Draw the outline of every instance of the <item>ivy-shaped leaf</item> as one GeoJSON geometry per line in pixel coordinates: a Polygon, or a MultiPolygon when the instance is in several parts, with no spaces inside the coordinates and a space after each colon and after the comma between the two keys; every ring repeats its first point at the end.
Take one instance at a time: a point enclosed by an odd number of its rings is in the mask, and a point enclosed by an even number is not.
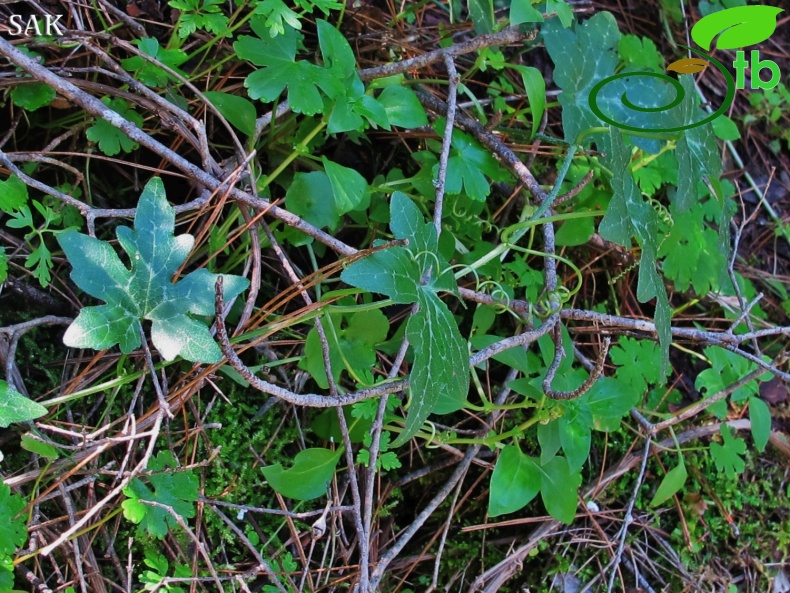
{"type": "Polygon", "coordinates": [[[576,25],[573,30],[562,27],[555,19],[549,19],[541,29],[548,53],[555,64],[554,81],[563,90],[558,99],[562,107],[562,120],[566,140],[573,143],[582,131],[601,125],[598,119],[590,110],[588,102],[591,90],[597,82],[610,76],[614,73],[619,61],[616,49],[621,36],[616,22],[612,14],[607,12],[599,12],[581,25],[576,25]]]}
{"type": "Polygon", "coordinates": [[[191,518],[195,516],[195,502],[198,498],[198,480],[191,470],[166,472],[170,468],[175,469],[179,467],[171,451],[163,451],[149,461],[148,470],[156,472],[147,478],[154,489],[147,487],[139,477],[134,479],[122,490],[127,499],[122,504],[124,515],[127,519],[139,525],[139,529],[162,540],[167,534],[169,529],[175,528],[178,524],[174,517],[164,509],[144,504],[144,501],[152,501],[169,507],[182,518],[191,518]]]}
{"type": "MultiPolygon", "coordinates": [[[[71,279],[86,293],[104,301],[105,305],[85,307],[63,336],[66,346],[101,350],[120,344],[122,352],[129,353],[141,345],[140,323],[143,319],[152,321],[151,340],[165,360],[172,360],[179,355],[190,361],[212,363],[220,360],[221,352],[203,323],[191,318],[188,314],[210,316],[214,311],[214,286],[218,276],[203,269],[194,271],[175,284],[170,280],[192,250],[194,238],[187,234],[174,237],[175,211],[167,202],[162,180],[155,177],[147,183],[137,207],[134,230],[120,225],[116,231],[119,242],[131,259],[131,271],[127,269],[109,243],[72,231],[59,234],[58,239],[73,268],[71,279]]],[[[225,298],[229,299],[241,293],[250,283],[247,279],[233,275],[223,275],[225,298]]]]}
{"type": "Polygon", "coordinates": [[[328,484],[334,474],[338,462],[344,450],[341,446],[336,451],[320,448],[312,448],[301,451],[295,456],[293,467],[285,471],[280,463],[261,468],[266,479],[275,490],[282,495],[297,500],[309,500],[317,498],[326,494],[328,484]]]}
{"type": "Polygon", "coordinates": [[[395,191],[390,200],[391,228],[396,238],[409,240],[409,247],[395,247],[383,250],[352,264],[340,274],[344,282],[365,290],[385,294],[398,303],[419,303],[419,311],[408,320],[406,332],[415,354],[410,381],[411,401],[406,420],[406,427],[393,444],[393,448],[402,445],[416,433],[431,413],[448,413],[462,408],[468,392],[469,379],[467,346],[449,309],[437,296],[437,291],[457,292],[457,286],[447,263],[438,254],[438,241],[434,225],[425,222],[417,206],[404,194],[395,191]]]}
{"type": "Polygon", "coordinates": [[[695,43],[709,52],[714,38],[720,34],[717,44],[718,50],[734,49],[756,44],[766,40],[772,35],[776,28],[778,15],[783,9],[770,6],[757,5],[735,7],[719,11],[708,15],[698,21],[692,28],[691,35],[695,43]]]}
{"type": "Polygon", "coordinates": [[[0,379],[0,427],[7,428],[11,423],[26,422],[44,416],[47,412],[47,408],[29,399],[8,385],[6,381],[0,379]]]}

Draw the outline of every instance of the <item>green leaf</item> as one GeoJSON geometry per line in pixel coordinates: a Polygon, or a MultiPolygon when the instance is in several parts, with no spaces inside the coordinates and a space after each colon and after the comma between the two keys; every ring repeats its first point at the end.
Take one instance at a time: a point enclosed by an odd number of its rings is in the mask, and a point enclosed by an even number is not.
{"type": "Polygon", "coordinates": [[[533,7],[530,0],[512,0],[510,8],[509,18],[511,26],[523,23],[540,23],[544,21],[542,13],[533,7]]]}
{"type": "Polygon", "coordinates": [[[508,445],[501,450],[491,477],[488,508],[488,515],[493,517],[514,512],[526,506],[538,493],[541,487],[541,474],[540,467],[533,458],[523,454],[517,445],[508,445]]]}
{"type": "Polygon", "coordinates": [[[469,385],[469,377],[466,341],[461,336],[454,318],[447,307],[434,292],[420,290],[419,295],[419,311],[410,318],[406,331],[408,339],[414,350],[414,360],[410,376],[410,390],[411,398],[404,430],[393,443],[393,447],[398,447],[413,437],[431,413],[446,414],[462,408],[467,396],[469,385]]]}
{"type": "MultiPolygon", "coordinates": [[[[345,367],[361,383],[360,376],[366,376],[376,363],[375,346],[385,341],[389,328],[389,323],[385,315],[379,310],[359,311],[349,316],[347,326],[341,329],[338,317],[332,316],[332,327],[324,317],[322,323],[328,342],[333,373],[335,382],[339,381],[341,373],[345,367]]],[[[322,347],[317,330],[313,327],[308,334],[305,345],[305,353],[298,366],[308,371],[321,388],[327,389],[329,385],[326,375],[322,347]]]]}
{"type": "Polygon", "coordinates": [[[40,241],[37,245],[26,258],[25,263],[25,267],[32,270],[34,277],[38,279],[42,287],[46,288],[49,284],[51,277],[50,271],[53,266],[51,257],[51,253],[44,242],[40,241]]]}
{"type": "Polygon", "coordinates": [[[686,291],[691,285],[699,296],[703,296],[720,289],[726,270],[726,256],[718,247],[718,233],[710,228],[704,220],[704,207],[698,203],[689,212],[681,213],[671,206],[674,223],[670,231],[662,243],[658,256],[664,257],[662,269],[666,277],[672,281],[678,291],[686,291]]]}
{"type": "MultiPolygon", "coordinates": [[[[605,216],[599,226],[599,232],[604,238],[623,245],[630,246],[632,236],[636,236],[642,248],[642,258],[640,264],[637,289],[637,299],[643,303],[656,298],[655,322],[661,347],[662,370],[668,367],[669,347],[671,343],[671,310],[663,281],[656,271],[656,260],[658,225],[656,212],[643,198],[630,174],[614,174],[610,182],[614,192],[605,216]]],[[[604,160],[610,171],[626,171],[630,160],[630,151],[623,142],[621,134],[617,128],[612,128],[609,137],[604,139],[606,156],[604,160]]]]}
{"type": "Polygon", "coordinates": [[[42,107],[49,105],[56,96],[56,91],[46,83],[34,82],[35,83],[24,84],[13,87],[10,93],[11,98],[16,106],[27,111],[34,111],[42,107]]]}
{"type": "MultiPolygon", "coordinates": [[[[319,437],[325,441],[331,441],[341,444],[343,437],[336,409],[327,409],[323,411],[311,422],[310,427],[319,437]]],[[[355,416],[349,407],[343,407],[344,414],[348,428],[350,441],[353,443],[358,443],[362,442],[366,435],[369,435],[373,419],[360,416],[355,416]]]]}
{"type": "Polygon", "coordinates": [[[266,479],[275,491],[284,496],[297,500],[311,500],[325,495],[327,491],[327,486],[333,476],[338,462],[343,451],[342,447],[336,451],[320,448],[312,448],[301,451],[295,456],[293,465],[289,470],[284,470],[281,464],[263,467],[262,470],[266,479]]]}
{"type": "MultiPolygon", "coordinates": [[[[136,79],[148,86],[159,87],[166,87],[172,76],[165,70],[156,64],[149,61],[140,56],[133,57],[121,60],[121,65],[128,71],[133,73],[136,79]]],[[[158,40],[154,38],[143,38],[132,42],[137,45],[140,51],[178,73],[183,73],[177,68],[188,59],[188,54],[180,49],[166,49],[161,47],[158,40]]]]}
{"type": "Polygon", "coordinates": [[[318,31],[319,43],[326,66],[333,77],[341,80],[344,84],[348,81],[358,78],[356,68],[356,58],[347,40],[337,28],[322,19],[318,19],[316,23],[318,31]]]}
{"type": "Polygon", "coordinates": [[[26,503],[24,498],[11,493],[11,488],[0,481],[0,556],[13,554],[17,548],[23,546],[27,540],[28,535],[24,516],[17,517],[25,507],[26,503]]]}
{"type": "MultiPolygon", "coordinates": [[[[694,127],[684,131],[676,146],[676,154],[678,162],[678,188],[672,203],[682,212],[688,211],[697,200],[699,183],[702,178],[707,178],[716,191],[718,200],[722,202],[724,198],[721,189],[719,179],[722,173],[722,165],[720,151],[713,133],[717,122],[727,116],[720,116],[713,120],[713,126],[705,125],[694,127]]],[[[699,115],[704,113],[697,104],[693,78],[689,76],[684,76],[680,78],[686,96],[681,106],[679,124],[699,120],[699,115]]],[[[725,217],[718,222],[726,228],[729,223],[725,217]]]]}
{"type": "Polygon", "coordinates": [[[20,445],[23,449],[49,459],[55,460],[60,456],[57,448],[32,437],[28,434],[23,434],[21,440],[20,445]]]}
{"type": "Polygon", "coordinates": [[[566,415],[556,420],[558,426],[559,438],[570,468],[574,471],[581,469],[589,457],[591,445],[591,432],[592,416],[588,408],[579,406],[576,410],[566,411],[566,415]]]}
{"type": "Polygon", "coordinates": [[[331,161],[325,157],[321,158],[328,178],[332,187],[336,207],[338,212],[342,214],[355,210],[362,204],[367,188],[367,183],[364,177],[360,173],[353,169],[338,164],[331,161]]]}
{"type": "Polygon", "coordinates": [[[473,23],[476,34],[486,34],[492,32],[495,24],[494,7],[493,0],[467,0],[469,14],[469,18],[473,23]]]}
{"type": "Polygon", "coordinates": [[[740,131],[734,121],[725,115],[721,115],[711,122],[712,127],[715,134],[719,139],[726,141],[732,141],[739,140],[741,137],[740,131]]]}
{"type": "Polygon", "coordinates": [[[691,33],[692,38],[696,44],[710,51],[714,37],[720,34],[717,44],[718,50],[734,49],[756,44],[766,40],[772,35],[776,28],[777,22],[777,16],[783,9],[770,6],[755,5],[730,8],[705,16],[693,26],[691,33]]]}
{"type": "MultiPolygon", "coordinates": [[[[711,346],[704,350],[705,355],[711,362],[712,368],[700,372],[695,381],[695,388],[708,397],[720,392],[757,368],[755,364],[734,353],[721,348],[711,346]]],[[[759,388],[757,380],[749,382],[735,390],[730,396],[731,400],[736,402],[745,400],[758,394],[759,388]]],[[[725,418],[727,409],[726,400],[721,400],[710,407],[711,412],[720,419],[725,418]]]]}
{"type": "Polygon", "coordinates": [[[556,15],[564,28],[570,27],[573,21],[573,12],[570,6],[567,4],[566,0],[546,0],[546,13],[549,15],[556,15]]]}
{"type": "Polygon", "coordinates": [[[581,473],[572,470],[566,458],[557,456],[541,465],[541,497],[547,510],[551,516],[561,522],[571,524],[575,516],[578,499],[578,490],[582,481],[581,473]]]}
{"type": "Polygon", "coordinates": [[[668,472],[666,474],[659,485],[650,503],[650,507],[655,507],[660,505],[678,492],[683,486],[687,478],[687,472],[682,457],[680,457],[678,465],[668,472]]]}
{"type": "Polygon", "coordinates": [[[127,499],[121,504],[127,519],[139,525],[139,530],[148,532],[152,536],[162,539],[167,535],[168,530],[176,528],[178,524],[171,514],[161,508],[145,505],[145,501],[153,501],[169,507],[177,514],[186,519],[195,516],[195,502],[198,498],[198,480],[192,470],[165,472],[169,468],[178,469],[177,461],[170,451],[162,451],[148,462],[148,470],[154,473],[147,478],[153,488],[147,487],[140,478],[133,479],[123,492],[127,499]]]}
{"type": "Polygon", "coordinates": [[[47,412],[47,408],[29,399],[8,385],[6,381],[0,380],[0,427],[7,428],[11,423],[26,422],[45,415],[47,412]]]}
{"type": "Polygon", "coordinates": [[[532,136],[536,134],[540,126],[545,110],[545,104],[546,92],[545,81],[542,74],[537,68],[517,65],[510,66],[521,73],[522,80],[527,96],[529,105],[532,112],[532,136]]]}
{"type": "Polygon", "coordinates": [[[420,127],[428,124],[428,120],[424,109],[420,103],[414,91],[409,88],[401,86],[389,86],[384,88],[378,97],[378,101],[384,108],[386,112],[387,118],[390,124],[408,129],[420,127]]]}
{"type": "Polygon", "coordinates": [[[618,366],[617,375],[618,380],[622,380],[632,388],[641,396],[646,391],[648,384],[656,384],[662,381],[664,377],[661,371],[660,350],[656,343],[645,340],[637,340],[620,336],[618,345],[611,348],[610,357],[613,363],[618,366]]]}
{"type": "Polygon", "coordinates": [[[563,27],[553,19],[549,19],[542,27],[542,33],[548,53],[555,65],[554,81],[562,91],[558,98],[562,108],[562,118],[566,141],[574,142],[581,132],[600,125],[600,120],[590,111],[589,98],[593,86],[600,81],[614,74],[619,61],[616,51],[621,35],[613,15],[607,12],[600,12],[572,30],[563,27]]]}
{"type": "MultiPolygon", "coordinates": [[[[445,185],[446,193],[451,195],[460,194],[462,190],[472,199],[478,201],[484,201],[490,192],[490,185],[485,175],[500,182],[508,177],[489,151],[485,150],[470,136],[458,130],[454,130],[452,141],[451,155],[448,160],[446,184],[445,185]]],[[[445,121],[441,117],[434,125],[435,130],[440,134],[445,121]]],[[[434,166],[433,173],[435,179],[438,172],[438,163],[434,166]]]]}
{"type": "Polygon", "coordinates": [[[618,52],[622,61],[630,67],[636,70],[647,70],[660,73],[664,72],[663,64],[664,59],[658,52],[654,42],[648,38],[642,38],[635,35],[626,34],[621,37],[618,46],[618,52]]]}
{"type": "MultiPolygon", "coordinates": [[[[138,144],[133,141],[121,130],[112,125],[104,119],[98,118],[93,125],[86,129],[86,137],[92,142],[97,142],[100,150],[107,156],[114,156],[122,152],[129,152],[137,149],[138,144]]],[[[101,100],[105,105],[138,127],[142,127],[143,118],[130,107],[128,102],[122,99],[105,97],[101,100]]]]}
{"type": "Polygon", "coordinates": [[[8,179],[4,181],[0,181],[0,211],[11,214],[20,210],[28,201],[28,192],[26,184],[14,175],[10,175],[8,179]]]}
{"type": "Polygon", "coordinates": [[[0,283],[4,283],[8,276],[8,256],[6,252],[5,247],[0,246],[0,283]]]}
{"type": "MultiPolygon", "coordinates": [[[[73,231],[58,234],[58,241],[73,266],[71,278],[83,291],[107,304],[83,308],[64,336],[66,346],[102,350],[119,343],[123,353],[128,353],[141,345],[140,320],[152,320],[151,339],[165,360],[172,360],[179,355],[194,362],[217,362],[221,357],[221,352],[203,323],[190,318],[187,314],[211,316],[214,310],[214,286],[218,276],[203,269],[193,271],[175,285],[170,280],[191,251],[195,239],[190,235],[173,236],[176,213],[167,202],[161,179],[154,177],[145,186],[136,211],[134,230],[124,226],[117,227],[118,241],[131,259],[132,269],[128,270],[108,243],[73,231]]],[[[223,275],[225,299],[229,299],[241,293],[250,283],[240,276],[223,275]]]]}
{"type": "Polygon", "coordinates": [[[293,28],[288,27],[283,34],[272,39],[269,35],[268,27],[261,17],[252,17],[251,26],[259,37],[242,36],[232,45],[239,58],[250,61],[261,68],[249,75],[244,82],[251,98],[272,102],[287,88],[289,105],[297,113],[312,115],[323,111],[324,105],[318,90],[319,86],[328,95],[333,96],[335,83],[327,70],[304,60],[295,60],[297,44],[301,36],[293,28]]]}
{"type": "Polygon", "coordinates": [[[214,91],[205,91],[203,93],[227,120],[235,127],[244,134],[248,136],[254,136],[256,125],[256,111],[254,105],[249,101],[243,97],[227,93],[214,91]]]}
{"type": "Polygon", "coordinates": [[[769,408],[763,400],[756,396],[749,399],[749,414],[751,425],[751,432],[758,452],[763,452],[769,439],[771,431],[771,414],[769,408]]]}
{"type": "MultiPolygon", "coordinates": [[[[530,367],[526,351],[521,347],[514,347],[499,353],[493,356],[494,360],[518,370],[527,375],[533,373],[536,369],[530,367]]],[[[481,350],[493,344],[502,340],[502,336],[490,335],[475,335],[469,340],[474,350],[481,350]]],[[[522,379],[518,379],[509,383],[510,388],[517,389],[513,385],[517,382],[522,381],[522,379]]],[[[516,392],[522,393],[520,390],[516,392]]]]}
{"type": "Polygon", "coordinates": [[[178,37],[184,39],[199,29],[219,34],[224,32],[227,28],[229,18],[220,12],[223,0],[201,0],[170,0],[169,5],[181,11],[179,18],[178,37]]]}
{"type": "Polygon", "coordinates": [[[405,304],[417,302],[418,286],[420,279],[420,271],[418,265],[405,247],[393,247],[372,254],[349,265],[341,274],[341,278],[345,283],[368,291],[384,294],[397,303],[405,304]]]}
{"type": "Polygon", "coordinates": [[[710,444],[710,452],[716,466],[719,471],[724,473],[730,478],[735,478],[743,472],[745,468],[745,463],[741,456],[746,452],[746,445],[743,439],[733,436],[730,429],[725,423],[721,425],[722,444],[714,442],[710,444]]]}
{"type": "Polygon", "coordinates": [[[469,379],[467,344],[461,336],[453,315],[437,295],[435,291],[457,291],[457,286],[445,261],[438,254],[438,242],[434,225],[425,222],[419,208],[404,194],[395,191],[390,201],[390,226],[396,238],[409,240],[409,248],[395,247],[379,252],[353,263],[340,276],[347,283],[369,291],[383,293],[399,303],[419,302],[419,311],[409,319],[406,334],[414,351],[414,360],[410,381],[411,401],[406,420],[406,427],[393,444],[393,448],[399,446],[415,434],[431,413],[447,413],[460,409],[463,405],[468,391],[469,379]],[[431,277],[425,280],[430,271],[431,277]]]}
{"type": "Polygon", "coordinates": [[[335,200],[328,197],[334,193],[328,176],[323,171],[314,171],[309,173],[296,173],[286,193],[285,201],[287,209],[317,227],[333,229],[337,228],[342,213],[338,210],[335,200]]]}
{"type": "Polygon", "coordinates": [[[629,384],[624,381],[614,379],[610,377],[603,377],[594,383],[591,389],[580,399],[580,403],[586,403],[592,415],[594,428],[608,432],[619,428],[621,418],[628,414],[631,408],[637,404],[641,395],[629,384]]]}
{"type": "Polygon", "coordinates": [[[265,18],[265,26],[269,28],[269,37],[275,37],[285,33],[285,24],[294,29],[301,29],[301,23],[299,19],[299,15],[288,7],[282,0],[262,0],[256,5],[254,13],[265,18]]]}

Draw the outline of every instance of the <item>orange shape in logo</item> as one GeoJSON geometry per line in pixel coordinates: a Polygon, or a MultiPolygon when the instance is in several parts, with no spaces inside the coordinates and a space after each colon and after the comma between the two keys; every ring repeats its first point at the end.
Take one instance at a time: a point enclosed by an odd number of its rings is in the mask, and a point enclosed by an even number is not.
{"type": "Polygon", "coordinates": [[[687,58],[685,59],[677,60],[667,66],[667,70],[673,71],[682,74],[691,74],[700,72],[708,66],[708,62],[700,58],[687,58]]]}

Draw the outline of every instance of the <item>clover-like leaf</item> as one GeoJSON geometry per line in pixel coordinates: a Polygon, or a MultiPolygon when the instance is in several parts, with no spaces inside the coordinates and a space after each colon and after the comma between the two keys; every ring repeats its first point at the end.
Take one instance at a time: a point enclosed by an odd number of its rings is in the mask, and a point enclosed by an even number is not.
{"type": "Polygon", "coordinates": [[[327,70],[308,61],[296,59],[297,46],[301,37],[293,28],[287,26],[282,34],[272,39],[264,18],[255,16],[251,20],[251,28],[257,33],[258,37],[242,35],[233,45],[236,54],[242,59],[248,60],[260,68],[248,76],[244,83],[252,99],[260,99],[265,102],[274,101],[287,87],[289,103],[295,112],[312,115],[323,111],[324,105],[318,87],[328,95],[334,96],[338,91],[342,91],[327,70]]]}
{"type": "MultiPolygon", "coordinates": [[[[117,228],[118,241],[131,259],[131,271],[126,267],[108,243],[73,231],[61,233],[57,239],[74,268],[70,277],[83,291],[107,304],[83,308],[63,337],[67,346],[102,350],[119,344],[123,353],[128,353],[141,345],[140,322],[145,319],[152,322],[151,338],[154,345],[166,360],[172,360],[178,355],[194,362],[216,363],[221,357],[221,352],[203,323],[191,318],[187,314],[211,316],[214,309],[214,287],[218,275],[203,269],[194,271],[175,284],[170,280],[192,250],[194,239],[190,234],[174,237],[175,211],[167,202],[161,178],[152,178],[145,187],[136,212],[134,229],[123,226],[117,228]]],[[[233,275],[223,275],[225,299],[229,299],[241,293],[249,284],[247,279],[233,275]]]]}
{"type": "Polygon", "coordinates": [[[152,501],[166,506],[182,517],[187,518],[195,517],[194,503],[198,497],[198,479],[191,471],[166,472],[167,468],[177,468],[177,461],[170,451],[162,451],[148,463],[148,469],[157,472],[147,477],[154,489],[153,490],[144,484],[139,478],[135,478],[122,492],[128,497],[122,504],[125,517],[153,536],[163,539],[167,534],[169,528],[177,527],[177,520],[165,509],[145,504],[145,501],[152,501]]]}
{"type": "Polygon", "coordinates": [[[719,35],[717,46],[719,50],[739,48],[759,43],[769,38],[776,29],[777,21],[777,16],[783,9],[770,6],[755,5],[735,7],[719,11],[708,15],[696,23],[692,29],[691,36],[695,43],[709,52],[714,38],[719,35]]]}

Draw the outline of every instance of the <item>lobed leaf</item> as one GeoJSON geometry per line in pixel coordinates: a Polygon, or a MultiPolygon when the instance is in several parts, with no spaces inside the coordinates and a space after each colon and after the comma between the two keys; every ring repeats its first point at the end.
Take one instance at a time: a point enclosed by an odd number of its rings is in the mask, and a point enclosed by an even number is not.
{"type": "MultiPolygon", "coordinates": [[[[103,350],[119,343],[123,353],[129,353],[141,345],[140,323],[143,319],[152,321],[151,341],[167,361],[179,355],[194,362],[217,362],[221,357],[221,352],[203,323],[190,318],[187,314],[210,316],[214,310],[214,286],[218,276],[203,269],[194,271],[175,284],[170,280],[188,256],[194,243],[192,235],[174,236],[175,212],[167,202],[161,178],[152,178],[145,187],[136,211],[134,229],[122,226],[116,230],[119,242],[130,258],[131,270],[127,269],[108,243],[73,231],[58,234],[59,243],[73,266],[72,279],[83,291],[107,304],[83,308],[64,336],[66,346],[103,350]]],[[[250,284],[246,278],[224,274],[224,297],[230,299],[241,293],[250,284]]]]}

